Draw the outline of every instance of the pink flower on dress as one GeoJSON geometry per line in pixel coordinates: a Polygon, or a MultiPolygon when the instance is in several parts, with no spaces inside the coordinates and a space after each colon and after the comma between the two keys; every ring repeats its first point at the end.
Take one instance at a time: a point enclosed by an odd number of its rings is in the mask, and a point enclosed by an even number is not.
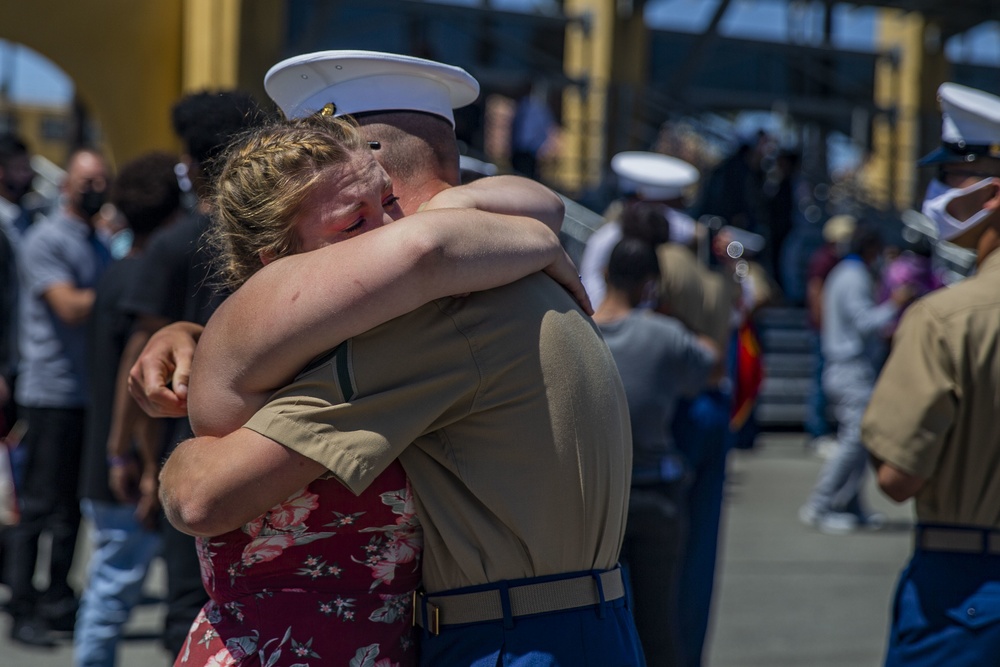
{"type": "Polygon", "coordinates": [[[294,544],[295,540],[294,535],[274,535],[261,538],[259,537],[245,547],[242,556],[243,566],[248,567],[256,563],[267,562],[273,560],[281,555],[285,549],[294,544]]]}
{"type": "Polygon", "coordinates": [[[288,530],[303,525],[312,510],[318,509],[319,504],[318,495],[303,488],[299,492],[280,504],[271,509],[267,514],[267,519],[272,527],[278,530],[288,530]]]}
{"type": "Polygon", "coordinates": [[[206,662],[205,667],[232,667],[237,664],[234,658],[226,648],[220,650],[206,662]]]}

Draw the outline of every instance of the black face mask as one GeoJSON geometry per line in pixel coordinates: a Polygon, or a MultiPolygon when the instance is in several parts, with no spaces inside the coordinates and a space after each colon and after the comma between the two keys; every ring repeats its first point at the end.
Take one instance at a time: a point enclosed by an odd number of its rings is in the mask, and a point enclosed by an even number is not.
{"type": "Polygon", "coordinates": [[[81,210],[87,218],[92,217],[98,213],[105,202],[106,198],[106,193],[102,191],[91,190],[83,191],[80,195],[79,205],[81,210]]]}

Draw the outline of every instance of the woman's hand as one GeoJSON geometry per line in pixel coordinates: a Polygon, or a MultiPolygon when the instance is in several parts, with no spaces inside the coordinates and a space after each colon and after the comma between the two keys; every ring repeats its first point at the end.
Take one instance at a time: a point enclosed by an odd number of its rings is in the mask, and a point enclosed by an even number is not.
{"type": "Polygon", "coordinates": [[[543,270],[546,273],[567,290],[585,312],[590,316],[594,313],[590,299],[583,285],[577,268],[567,253],[563,250],[557,253],[556,259],[543,270]]]}

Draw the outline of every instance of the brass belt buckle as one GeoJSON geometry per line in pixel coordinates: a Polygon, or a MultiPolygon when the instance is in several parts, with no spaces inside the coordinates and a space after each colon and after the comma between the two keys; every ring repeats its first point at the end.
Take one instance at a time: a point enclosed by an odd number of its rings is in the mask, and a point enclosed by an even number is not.
{"type": "Polygon", "coordinates": [[[424,627],[427,631],[436,636],[440,634],[440,608],[428,602],[426,604],[428,611],[428,616],[426,626],[423,622],[423,602],[424,596],[422,592],[414,590],[412,597],[412,625],[417,626],[424,627]]]}

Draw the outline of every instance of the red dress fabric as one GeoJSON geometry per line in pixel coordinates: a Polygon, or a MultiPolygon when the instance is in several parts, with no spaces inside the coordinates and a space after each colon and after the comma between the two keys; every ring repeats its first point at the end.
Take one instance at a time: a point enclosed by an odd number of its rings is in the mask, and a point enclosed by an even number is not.
{"type": "Polygon", "coordinates": [[[355,496],[336,479],[317,480],[244,527],[220,536],[197,540],[203,583],[211,598],[195,621],[174,667],[269,666],[407,667],[418,663],[411,619],[411,593],[419,585],[422,533],[416,518],[410,489],[401,467],[395,461],[361,496],[355,496]]]}

